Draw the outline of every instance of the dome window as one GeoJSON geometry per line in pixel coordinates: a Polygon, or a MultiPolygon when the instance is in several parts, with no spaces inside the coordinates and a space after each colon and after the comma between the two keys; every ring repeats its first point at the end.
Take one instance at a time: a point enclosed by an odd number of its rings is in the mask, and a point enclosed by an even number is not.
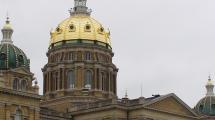
{"type": "Polygon", "coordinates": [[[56,30],[59,35],[62,31],[59,27],[56,29],[56,30]]]}
{"type": "Polygon", "coordinates": [[[102,27],[100,28],[98,28],[98,32],[99,34],[103,34],[104,32],[104,28],[102,27]]]}
{"type": "Polygon", "coordinates": [[[85,31],[88,32],[92,31],[91,30],[91,27],[88,23],[85,27],[85,31]]]}
{"type": "Polygon", "coordinates": [[[19,65],[24,65],[24,59],[22,55],[19,55],[18,58],[19,65]]]}
{"type": "Polygon", "coordinates": [[[211,106],[211,110],[214,111],[215,111],[215,104],[212,104],[211,106]]]}
{"type": "Polygon", "coordinates": [[[102,26],[100,29],[100,32],[104,32],[104,28],[102,26]]]}
{"type": "Polygon", "coordinates": [[[0,60],[6,60],[6,54],[5,53],[1,53],[0,56],[0,60]]]}
{"type": "Polygon", "coordinates": [[[75,26],[73,24],[69,26],[69,30],[70,32],[74,32],[75,30],[75,26]]]}
{"type": "Polygon", "coordinates": [[[202,111],[203,113],[203,105],[200,105],[199,109],[201,113],[202,111]]]}

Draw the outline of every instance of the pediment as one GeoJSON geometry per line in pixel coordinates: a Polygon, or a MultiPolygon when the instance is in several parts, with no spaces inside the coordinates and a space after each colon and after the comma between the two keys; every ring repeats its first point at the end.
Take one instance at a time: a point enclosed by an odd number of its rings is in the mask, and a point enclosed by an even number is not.
{"type": "Polygon", "coordinates": [[[30,72],[30,71],[23,67],[19,68],[13,69],[10,71],[13,72],[17,74],[29,75],[33,75],[34,74],[30,72]]]}
{"type": "Polygon", "coordinates": [[[171,113],[182,115],[191,116],[197,116],[195,112],[179,98],[174,94],[169,94],[169,95],[158,97],[158,98],[151,101],[145,105],[145,107],[150,108],[161,111],[171,113]]]}

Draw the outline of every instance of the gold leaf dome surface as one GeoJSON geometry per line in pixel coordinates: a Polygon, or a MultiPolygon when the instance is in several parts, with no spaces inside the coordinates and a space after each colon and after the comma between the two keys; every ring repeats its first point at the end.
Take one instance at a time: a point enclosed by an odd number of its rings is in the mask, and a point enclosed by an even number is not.
{"type": "Polygon", "coordinates": [[[90,16],[82,15],[76,15],[68,18],[59,24],[57,28],[55,30],[51,31],[51,38],[50,45],[53,44],[64,41],[70,41],[80,39],[84,40],[97,41],[107,44],[111,46],[110,37],[110,32],[104,29],[102,25],[97,21],[91,17],[90,16]]]}

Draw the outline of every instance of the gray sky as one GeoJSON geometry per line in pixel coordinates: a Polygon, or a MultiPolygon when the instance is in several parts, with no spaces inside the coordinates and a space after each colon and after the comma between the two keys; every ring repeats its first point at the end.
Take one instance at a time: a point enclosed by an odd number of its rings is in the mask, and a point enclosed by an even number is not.
{"type": "MultiPolygon", "coordinates": [[[[213,0],[88,0],[88,6],[93,9],[92,16],[99,21],[106,27],[110,28],[114,54],[114,63],[119,67],[118,82],[118,96],[123,97],[127,88],[129,98],[138,98],[141,94],[141,84],[143,85],[143,97],[149,97],[153,94],[161,94],[174,93],[180,97],[185,102],[192,107],[205,95],[205,86],[209,73],[211,73],[213,79],[215,75],[215,1],[213,0]]],[[[60,22],[69,16],[68,10],[73,6],[73,0],[0,0],[0,25],[3,26],[7,11],[8,11],[15,31],[13,36],[13,40],[16,45],[24,50],[27,55],[31,60],[31,70],[39,80],[40,87],[42,92],[42,74],[41,69],[47,62],[46,54],[49,41],[49,33],[51,29],[56,27],[60,22]]]]}

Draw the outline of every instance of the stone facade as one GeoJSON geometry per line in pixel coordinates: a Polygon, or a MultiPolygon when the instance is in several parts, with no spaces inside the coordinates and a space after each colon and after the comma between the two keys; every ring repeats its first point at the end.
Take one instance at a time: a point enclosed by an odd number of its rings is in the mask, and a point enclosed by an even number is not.
{"type": "Polygon", "coordinates": [[[100,47],[95,44],[84,44],[78,45],[80,44],[63,44],[62,46],[54,47],[48,51],[47,55],[48,57],[48,62],[43,69],[44,77],[44,94],[45,100],[40,104],[44,107],[46,107],[59,110],[59,111],[63,112],[68,109],[74,104],[79,104],[92,101],[105,99],[116,98],[116,78],[118,70],[112,62],[113,55],[112,51],[104,47],[100,47]]]}
{"type": "Polygon", "coordinates": [[[38,95],[39,91],[38,92],[39,88],[37,85],[33,86],[32,87],[33,74],[30,72],[25,68],[15,68],[17,69],[9,70],[2,70],[1,73],[0,80],[1,78],[2,82],[0,89],[0,120],[17,120],[14,118],[19,117],[24,120],[39,120],[40,118],[40,104],[41,96],[38,95]],[[26,81],[26,84],[22,84],[24,83],[21,81],[26,81]]]}
{"type": "Polygon", "coordinates": [[[15,113],[17,113],[17,111],[20,111],[21,115],[20,113],[21,116],[19,116],[24,120],[39,120],[40,115],[39,113],[40,109],[39,104],[40,97],[32,94],[24,94],[20,92],[14,92],[13,90],[7,89],[0,89],[0,112],[0,119],[3,120],[16,120],[15,118],[16,116],[20,117],[15,113]]]}

